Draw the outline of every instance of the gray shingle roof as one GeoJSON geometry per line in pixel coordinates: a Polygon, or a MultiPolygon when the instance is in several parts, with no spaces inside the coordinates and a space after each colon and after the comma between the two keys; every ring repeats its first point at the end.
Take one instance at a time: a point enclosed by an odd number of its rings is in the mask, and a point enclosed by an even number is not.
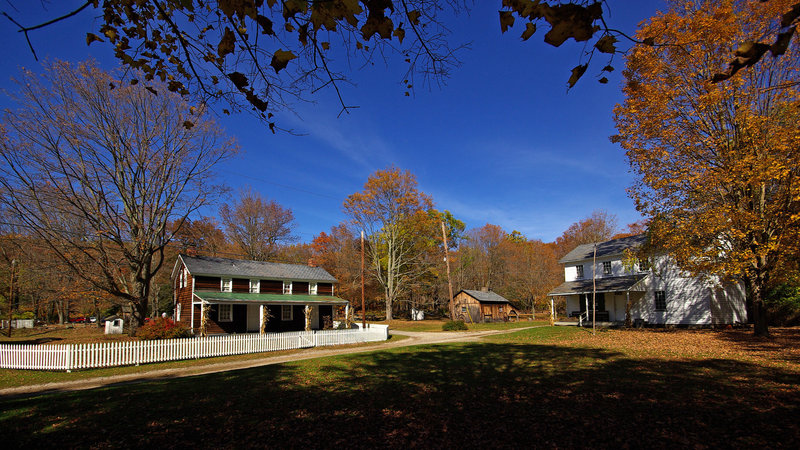
{"type": "MultiPolygon", "coordinates": [[[[644,290],[643,288],[637,289],[635,285],[649,275],[647,274],[638,274],[633,275],[605,278],[596,278],[596,288],[597,292],[617,292],[629,290],[644,290]]],[[[593,289],[592,279],[585,279],[564,283],[552,290],[548,295],[563,295],[587,293],[591,293],[593,289]]]]}
{"type": "Polygon", "coordinates": [[[234,259],[214,257],[180,255],[191,275],[224,276],[247,278],[258,278],[306,281],[338,282],[337,280],[324,269],[320,267],[313,267],[297,264],[274,263],[270,262],[234,259]]]}
{"type": "Polygon", "coordinates": [[[463,290],[459,292],[464,292],[481,302],[505,303],[509,303],[511,302],[498,294],[492,291],[470,290],[463,290]]]}
{"type": "MultiPolygon", "coordinates": [[[[627,249],[635,250],[646,242],[647,238],[646,233],[632,236],[615,239],[603,242],[597,243],[597,258],[614,255],[621,255],[627,249]]],[[[594,244],[583,244],[578,246],[558,261],[564,263],[589,259],[593,259],[593,254],[594,244]]]]}

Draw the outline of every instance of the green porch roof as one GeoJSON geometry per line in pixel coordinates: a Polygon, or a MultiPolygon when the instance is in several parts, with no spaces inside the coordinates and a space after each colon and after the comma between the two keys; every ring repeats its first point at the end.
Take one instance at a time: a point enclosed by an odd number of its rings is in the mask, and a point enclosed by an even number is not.
{"type": "Polygon", "coordinates": [[[193,294],[202,300],[210,302],[229,302],[252,303],[291,304],[329,304],[344,305],[349,303],[348,301],[334,296],[322,295],[277,294],[257,293],[214,292],[203,291],[197,292],[193,294]]]}

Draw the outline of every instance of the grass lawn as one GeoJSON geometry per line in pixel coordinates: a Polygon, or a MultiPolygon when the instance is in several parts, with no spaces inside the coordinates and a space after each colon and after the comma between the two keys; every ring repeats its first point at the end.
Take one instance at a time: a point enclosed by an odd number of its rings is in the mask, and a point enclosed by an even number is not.
{"type": "Polygon", "coordinates": [[[9,339],[7,335],[7,330],[2,330],[2,335],[0,335],[0,344],[6,343],[23,344],[70,344],[104,342],[111,342],[129,340],[136,340],[126,334],[110,335],[104,335],[104,328],[100,327],[96,324],[75,324],[71,326],[63,325],[50,325],[46,327],[39,327],[28,329],[12,329],[12,335],[9,339]]]}
{"type": "Polygon", "coordinates": [[[263,447],[393,447],[697,447],[800,447],[800,329],[773,329],[773,340],[757,340],[744,331],[605,330],[596,336],[572,327],[523,330],[470,343],[408,347],[371,353],[318,359],[209,375],[26,398],[0,399],[0,424],[7,447],[187,447],[220,448],[263,447]]]}
{"type": "MultiPolygon", "coordinates": [[[[409,331],[441,332],[446,320],[426,320],[421,321],[399,320],[373,322],[377,324],[388,324],[391,332],[391,330],[409,331]]],[[[501,330],[530,327],[532,326],[549,324],[548,320],[534,321],[526,321],[512,322],[478,323],[467,323],[469,331],[494,330],[501,330]]]]}
{"type": "MultiPolygon", "coordinates": [[[[242,361],[274,357],[299,353],[307,352],[307,349],[290,350],[267,352],[208,358],[173,361],[168,362],[145,364],[138,366],[128,366],[79,370],[68,373],[64,371],[45,371],[0,369],[0,389],[13,387],[80,380],[118,375],[123,375],[135,373],[144,373],[164,369],[188,368],[235,361],[242,361]]],[[[362,343],[329,347],[325,348],[330,349],[356,348],[371,345],[375,343],[362,343]]],[[[388,342],[393,342],[408,339],[408,336],[390,336],[388,342]]]]}

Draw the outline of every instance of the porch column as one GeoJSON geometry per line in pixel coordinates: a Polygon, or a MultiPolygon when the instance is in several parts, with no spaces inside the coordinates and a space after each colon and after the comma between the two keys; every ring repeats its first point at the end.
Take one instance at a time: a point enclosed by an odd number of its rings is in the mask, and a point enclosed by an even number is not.
{"type": "Polygon", "coordinates": [[[625,325],[627,328],[631,327],[631,323],[630,304],[630,291],[626,291],[626,308],[625,325]]]}
{"type": "Polygon", "coordinates": [[[550,325],[554,327],[555,317],[554,298],[552,295],[550,298],[550,313],[551,311],[550,318],[550,325]]]}
{"type": "Polygon", "coordinates": [[[267,316],[265,311],[266,305],[262,304],[261,304],[259,308],[259,321],[260,325],[259,330],[262,335],[266,333],[266,320],[267,316]]]}
{"type": "Polygon", "coordinates": [[[304,311],[305,315],[305,331],[310,331],[311,329],[311,307],[307,304],[306,303],[304,311]]]}
{"type": "Polygon", "coordinates": [[[206,307],[206,302],[202,301],[200,304],[201,308],[200,315],[201,315],[200,320],[200,334],[203,338],[207,336],[207,331],[208,311],[206,307]]]}
{"type": "Polygon", "coordinates": [[[344,322],[346,327],[349,328],[350,328],[350,305],[348,302],[345,306],[345,315],[344,322]]]}

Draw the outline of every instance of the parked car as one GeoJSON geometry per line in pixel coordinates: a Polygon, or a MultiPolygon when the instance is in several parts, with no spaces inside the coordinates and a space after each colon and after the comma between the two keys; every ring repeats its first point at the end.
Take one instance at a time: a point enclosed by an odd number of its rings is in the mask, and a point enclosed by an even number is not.
{"type": "Polygon", "coordinates": [[[71,323],[85,323],[87,322],[87,318],[83,316],[78,316],[80,317],[70,318],[69,321],[71,323]]]}
{"type": "Polygon", "coordinates": [[[89,317],[89,322],[92,323],[97,323],[97,317],[93,316],[91,317],[89,317]]]}

